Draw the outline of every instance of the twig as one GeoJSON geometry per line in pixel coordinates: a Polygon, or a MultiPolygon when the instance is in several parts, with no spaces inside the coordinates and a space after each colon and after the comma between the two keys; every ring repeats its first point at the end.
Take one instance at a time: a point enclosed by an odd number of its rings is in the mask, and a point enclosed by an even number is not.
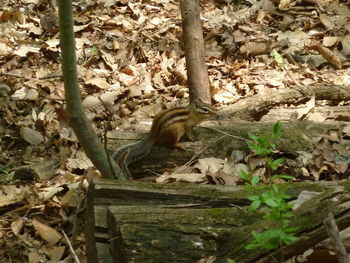
{"type": "Polygon", "coordinates": [[[54,78],[62,78],[63,77],[62,73],[60,74],[56,74],[43,77],[40,77],[39,80],[42,80],[54,78]]]}
{"type": "Polygon", "coordinates": [[[187,166],[192,164],[197,157],[206,150],[213,144],[219,141],[228,135],[225,135],[217,139],[212,142],[207,146],[204,147],[204,148],[197,152],[193,154],[193,155],[189,161],[188,161],[183,165],[174,171],[172,174],[174,174],[178,173],[182,170],[187,166]]]}
{"type": "Polygon", "coordinates": [[[339,261],[339,263],[350,263],[350,259],[349,255],[348,255],[343,242],[340,236],[338,227],[337,226],[335,219],[332,213],[329,213],[328,217],[322,222],[325,226],[329,236],[331,242],[333,243],[335,252],[337,257],[339,261]]]}
{"type": "Polygon", "coordinates": [[[20,75],[8,73],[0,72],[0,76],[7,76],[17,78],[29,79],[25,77],[20,75]]]}
{"type": "Polygon", "coordinates": [[[291,75],[289,71],[289,69],[288,71],[284,65],[281,66],[282,68],[293,82],[298,88],[298,91],[303,95],[309,97],[311,92],[310,91],[306,86],[303,86],[298,83],[291,75]]]}
{"type": "Polygon", "coordinates": [[[80,263],[79,259],[76,254],[68,237],[62,228],[61,232],[62,230],[63,235],[65,238],[72,254],[74,258],[75,262],[80,263]]]}
{"type": "Polygon", "coordinates": [[[83,183],[86,177],[86,173],[88,172],[85,172],[85,173],[81,179],[81,180],[79,183],[79,185],[76,194],[76,198],[77,204],[73,222],[72,229],[72,242],[74,245],[78,232],[78,220],[79,216],[78,215],[82,206],[83,198],[82,200],[81,195],[83,183]]]}
{"type": "Polygon", "coordinates": [[[247,141],[247,142],[251,140],[242,137],[233,135],[225,132],[219,129],[213,128],[214,127],[209,127],[199,126],[202,128],[211,129],[223,134],[230,137],[246,141],[247,141]]]}
{"type": "MultiPolygon", "coordinates": [[[[101,98],[100,95],[98,98],[108,113],[108,118],[107,123],[104,124],[103,137],[103,142],[105,151],[108,157],[108,163],[111,170],[112,172],[113,170],[113,168],[112,161],[108,152],[107,145],[107,127],[110,126],[111,121],[113,116],[113,112],[105,103],[101,98]]],[[[119,176],[123,176],[121,170],[119,174],[114,174],[115,178],[119,178],[119,176]]]]}

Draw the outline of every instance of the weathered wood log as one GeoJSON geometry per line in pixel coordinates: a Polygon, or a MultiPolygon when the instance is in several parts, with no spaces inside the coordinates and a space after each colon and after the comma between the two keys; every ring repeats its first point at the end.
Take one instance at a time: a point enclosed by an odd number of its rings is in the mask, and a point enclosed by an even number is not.
{"type": "MultiPolygon", "coordinates": [[[[135,163],[129,167],[135,178],[143,176],[146,173],[156,173],[160,172],[162,168],[172,168],[184,164],[192,158],[195,154],[200,153],[197,157],[201,158],[211,156],[222,158],[229,156],[233,150],[241,150],[247,152],[249,151],[246,140],[249,138],[249,134],[257,134],[266,135],[271,134],[273,123],[254,123],[227,121],[211,121],[217,125],[206,128],[202,127],[197,127],[194,132],[194,142],[184,142],[186,150],[172,149],[164,147],[154,147],[148,157],[135,163]]],[[[282,123],[282,136],[277,142],[278,149],[286,151],[304,151],[313,148],[314,138],[326,137],[330,130],[341,130],[344,125],[339,122],[320,123],[305,121],[282,123]]],[[[113,152],[117,147],[125,144],[132,143],[143,138],[146,133],[124,132],[109,132],[108,135],[109,146],[113,152]]]]}
{"type": "MultiPolygon", "coordinates": [[[[235,117],[242,120],[258,121],[270,110],[280,105],[293,104],[299,103],[308,99],[300,92],[298,87],[290,87],[290,89],[285,89],[277,90],[266,93],[256,95],[240,100],[232,105],[226,107],[224,112],[228,114],[234,113],[235,117]]],[[[319,84],[317,85],[312,85],[307,87],[310,93],[315,95],[316,100],[327,100],[336,102],[346,100],[350,97],[350,86],[343,86],[332,84],[319,84]]]]}
{"type": "MultiPolygon", "coordinates": [[[[292,225],[300,227],[297,233],[300,239],[278,251],[257,250],[248,252],[244,248],[251,240],[251,230],[265,230],[271,226],[271,222],[261,219],[263,208],[255,212],[247,211],[248,197],[251,193],[239,187],[180,184],[159,185],[150,183],[120,182],[108,180],[102,180],[96,183],[94,194],[88,198],[94,198],[95,206],[96,236],[102,237],[109,233],[109,239],[98,239],[106,243],[111,240],[111,247],[113,262],[192,262],[209,257],[216,258],[216,262],[225,262],[229,258],[241,263],[250,262],[268,263],[273,262],[272,257],[279,258],[282,252],[285,260],[304,251],[327,237],[322,221],[331,211],[337,220],[338,226],[340,230],[350,226],[350,181],[288,184],[279,185],[283,188],[289,188],[287,192],[294,200],[303,189],[321,193],[305,203],[295,211],[292,225]]],[[[256,193],[263,191],[269,186],[263,186],[256,189],[256,193]]],[[[88,213],[89,218],[95,216],[88,213]]]]}
{"type": "MultiPolygon", "coordinates": [[[[349,105],[339,106],[330,106],[325,105],[321,106],[316,106],[312,109],[312,113],[321,116],[318,118],[322,119],[323,118],[329,120],[345,121],[349,122],[350,120],[350,107],[349,105]]],[[[290,108],[287,109],[283,108],[279,108],[277,109],[273,109],[266,114],[262,119],[262,121],[264,121],[275,122],[279,120],[282,121],[290,121],[292,118],[293,120],[292,115],[296,113],[296,109],[290,108]]],[[[308,118],[309,120],[309,114],[308,116],[307,120],[308,118]]]]}

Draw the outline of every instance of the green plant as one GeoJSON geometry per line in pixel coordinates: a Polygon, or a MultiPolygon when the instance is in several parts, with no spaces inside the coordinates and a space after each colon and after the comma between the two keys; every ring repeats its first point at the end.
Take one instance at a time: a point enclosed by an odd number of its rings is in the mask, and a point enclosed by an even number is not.
{"type": "Polygon", "coordinates": [[[0,169],[0,174],[9,175],[10,173],[8,170],[4,169],[0,169]]]}
{"type": "MultiPolygon", "coordinates": [[[[280,188],[277,184],[271,184],[269,190],[257,195],[252,195],[247,198],[252,202],[250,203],[249,210],[254,211],[263,206],[269,207],[262,218],[271,221],[276,227],[262,232],[252,231],[254,239],[251,243],[246,246],[246,250],[250,250],[259,248],[270,249],[281,247],[285,244],[289,244],[297,239],[294,234],[298,227],[290,227],[290,219],[293,215],[291,212],[293,205],[287,203],[287,200],[291,198],[285,192],[285,190],[280,188]]],[[[276,149],[276,145],[275,140],[281,136],[281,125],[278,121],[273,127],[272,135],[262,136],[251,135],[249,136],[251,140],[248,144],[249,147],[257,156],[266,158],[266,165],[272,180],[277,179],[293,179],[293,176],[274,174],[272,173],[283,163],[284,159],[282,158],[274,159],[270,156],[276,149]]],[[[240,176],[246,183],[248,185],[248,189],[252,189],[251,187],[256,186],[261,180],[259,176],[251,174],[242,170],[240,176]]]]}
{"type": "Polygon", "coordinates": [[[256,155],[262,156],[263,157],[267,156],[273,152],[275,150],[276,146],[275,140],[279,138],[281,135],[281,122],[276,122],[273,127],[272,134],[267,136],[259,136],[250,134],[249,137],[252,140],[248,142],[249,149],[253,151],[254,151],[256,155]]]}

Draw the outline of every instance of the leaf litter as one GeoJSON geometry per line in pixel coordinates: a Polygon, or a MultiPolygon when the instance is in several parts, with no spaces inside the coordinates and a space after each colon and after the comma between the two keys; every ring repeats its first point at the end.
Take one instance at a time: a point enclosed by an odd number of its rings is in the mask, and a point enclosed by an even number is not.
{"type": "MultiPolygon", "coordinates": [[[[64,93],[61,76],[57,22],[57,7],[41,0],[4,0],[0,10],[0,133],[0,165],[2,177],[38,181],[33,183],[19,181],[15,184],[0,185],[0,206],[2,210],[0,237],[0,248],[17,248],[25,246],[27,250],[19,250],[12,257],[24,262],[37,262],[41,260],[60,261],[68,255],[68,249],[61,239],[58,221],[62,228],[69,229],[68,215],[74,213],[76,186],[84,172],[92,165],[79,147],[64,110],[64,93]]],[[[201,2],[201,15],[206,46],[207,62],[213,101],[221,107],[258,94],[267,94],[272,90],[288,89],[296,82],[306,86],[325,82],[346,85],[350,83],[347,57],[350,53],[350,40],[348,19],[350,12],[349,7],[339,1],[314,1],[305,3],[286,1],[248,1],[239,4],[207,0],[201,2]],[[282,54],[294,81],[275,63],[271,54],[275,48],[282,54]]],[[[139,128],[141,122],[150,123],[151,119],[159,110],[183,103],[189,96],[186,84],[186,67],[181,41],[181,20],[178,2],[170,1],[106,1],[85,1],[74,4],[74,14],[79,78],[83,103],[89,119],[100,135],[109,116],[100,100],[95,100],[99,95],[114,114],[110,123],[111,129],[126,129],[139,128]]],[[[339,146],[339,142],[347,138],[349,133],[346,126],[343,134],[331,134],[314,142],[316,146],[313,151],[300,153],[288,162],[301,165],[299,176],[307,180],[338,179],[348,173],[349,154],[339,146]]],[[[263,160],[251,158],[248,162],[230,157],[225,160],[213,158],[202,159],[185,173],[158,181],[176,180],[180,181],[239,185],[238,172],[243,169],[249,171],[253,164],[263,164],[263,160]]],[[[291,112],[280,120],[290,120],[294,113],[296,119],[309,119],[322,122],[327,120],[350,119],[341,111],[319,111],[324,105],[321,100],[295,105],[281,105],[284,112],[291,112]]],[[[267,119],[279,110],[277,106],[266,115],[267,119]]],[[[77,254],[84,259],[84,252],[80,249],[77,254]]],[[[337,106],[342,107],[349,103],[343,101],[337,106]]],[[[0,258],[7,258],[1,252],[0,258]]]]}

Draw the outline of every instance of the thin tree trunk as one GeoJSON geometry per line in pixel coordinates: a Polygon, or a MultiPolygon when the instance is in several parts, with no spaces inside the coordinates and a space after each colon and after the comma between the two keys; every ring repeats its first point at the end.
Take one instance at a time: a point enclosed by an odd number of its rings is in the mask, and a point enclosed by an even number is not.
{"type": "Polygon", "coordinates": [[[186,62],[188,82],[190,96],[190,100],[199,99],[206,103],[211,104],[210,92],[207,68],[205,61],[205,56],[203,35],[200,17],[199,0],[181,0],[182,27],[183,31],[183,40],[185,51],[186,62]]]}

